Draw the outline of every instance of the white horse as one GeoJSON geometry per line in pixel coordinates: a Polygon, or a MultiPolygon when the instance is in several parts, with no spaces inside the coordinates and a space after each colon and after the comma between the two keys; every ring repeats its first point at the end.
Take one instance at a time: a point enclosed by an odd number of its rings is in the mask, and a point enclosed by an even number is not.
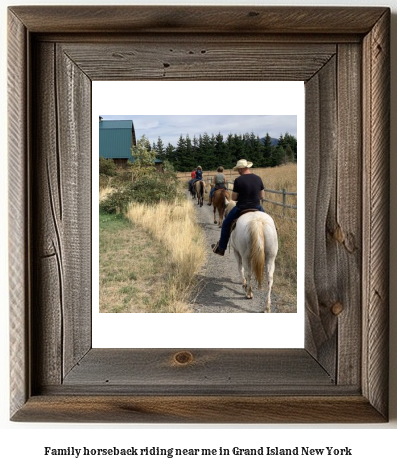
{"type": "MultiPolygon", "coordinates": [[[[256,278],[259,288],[261,288],[265,268],[267,280],[267,292],[265,297],[266,303],[264,312],[271,312],[271,292],[273,284],[273,276],[275,268],[275,261],[278,250],[278,239],[277,232],[274,221],[270,215],[259,211],[246,213],[239,217],[230,238],[230,243],[233,248],[238,264],[239,273],[241,274],[246,296],[250,300],[253,296],[251,282],[252,275],[256,278]]],[[[235,202],[226,200],[227,207],[225,213],[227,215],[235,204],[235,202]]]]}

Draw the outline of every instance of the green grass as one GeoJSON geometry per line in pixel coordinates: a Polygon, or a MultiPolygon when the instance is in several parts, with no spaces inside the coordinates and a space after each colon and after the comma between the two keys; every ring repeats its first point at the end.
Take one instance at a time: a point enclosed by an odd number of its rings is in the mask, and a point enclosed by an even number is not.
{"type": "Polygon", "coordinates": [[[166,301],[168,281],[167,252],[161,244],[150,237],[147,232],[132,223],[121,215],[110,215],[100,211],[99,220],[99,234],[100,242],[99,246],[100,296],[99,302],[100,312],[138,312],[161,312],[159,308],[168,306],[166,301]]]}

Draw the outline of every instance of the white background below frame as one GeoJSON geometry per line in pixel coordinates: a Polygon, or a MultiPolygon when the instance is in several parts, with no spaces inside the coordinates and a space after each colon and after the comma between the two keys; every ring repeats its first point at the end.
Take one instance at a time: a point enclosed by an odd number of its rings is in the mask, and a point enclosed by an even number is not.
{"type": "Polygon", "coordinates": [[[304,82],[250,82],[247,88],[247,82],[209,82],[205,81],[193,82],[147,82],[94,82],[92,84],[92,117],[93,126],[92,133],[93,191],[92,248],[93,271],[92,336],[93,348],[303,348],[304,340],[304,138],[304,82]],[[99,313],[99,240],[98,197],[98,168],[99,140],[98,117],[102,115],[161,115],[169,115],[297,115],[298,125],[298,199],[298,312],[270,314],[258,313],[143,313],[99,313]],[[174,99],[179,96],[200,97],[196,100],[174,99]]]}

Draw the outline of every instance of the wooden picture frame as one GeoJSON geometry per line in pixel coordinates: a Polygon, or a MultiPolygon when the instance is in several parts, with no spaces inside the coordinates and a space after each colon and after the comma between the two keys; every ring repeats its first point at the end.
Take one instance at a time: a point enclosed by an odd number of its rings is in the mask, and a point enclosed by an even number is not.
{"type": "Polygon", "coordinates": [[[370,423],[388,421],[389,62],[389,8],[377,7],[173,7],[98,6],[18,7],[8,9],[8,85],[10,217],[10,257],[11,421],[68,422],[265,423],[370,423]],[[93,80],[305,80],[306,116],[305,349],[191,349],[182,341],[173,349],[91,349],[91,84],[93,80]]]}

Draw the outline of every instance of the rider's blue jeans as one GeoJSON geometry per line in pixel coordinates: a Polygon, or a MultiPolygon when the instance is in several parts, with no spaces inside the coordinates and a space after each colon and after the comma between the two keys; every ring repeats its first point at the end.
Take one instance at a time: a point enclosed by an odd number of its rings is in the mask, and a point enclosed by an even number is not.
{"type": "MultiPolygon", "coordinates": [[[[228,214],[226,218],[223,221],[219,243],[219,247],[224,250],[226,250],[227,246],[230,236],[230,229],[232,224],[234,220],[238,218],[242,210],[235,206],[228,214]]],[[[251,209],[257,209],[263,212],[265,212],[262,206],[260,204],[251,209]]]]}

